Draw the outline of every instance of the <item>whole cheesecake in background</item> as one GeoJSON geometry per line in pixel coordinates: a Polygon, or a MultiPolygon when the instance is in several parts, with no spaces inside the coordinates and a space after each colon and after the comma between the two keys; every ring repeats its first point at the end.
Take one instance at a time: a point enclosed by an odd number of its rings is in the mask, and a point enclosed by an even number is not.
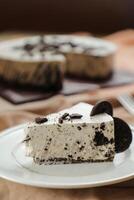
{"type": "Polygon", "coordinates": [[[51,114],[47,116],[40,118],[36,118],[35,121],[28,124],[25,129],[25,137],[24,141],[26,149],[26,155],[32,157],[35,163],[40,164],[68,164],[75,163],[92,162],[96,162],[113,161],[116,152],[122,152],[128,148],[132,140],[132,136],[131,131],[127,124],[121,120],[117,118],[112,118],[112,108],[109,102],[104,101],[97,104],[93,107],[93,106],[86,103],[80,103],[68,109],[62,111],[58,113],[51,114]]]}
{"type": "Polygon", "coordinates": [[[64,75],[73,77],[77,77],[95,81],[98,80],[103,81],[107,79],[112,75],[113,68],[113,58],[115,51],[115,47],[112,43],[96,38],[85,36],[63,35],[47,35],[43,36],[35,36],[12,40],[0,43],[0,76],[1,80],[11,85],[28,86],[43,88],[46,90],[57,90],[61,89],[64,75]]]}
{"type": "Polygon", "coordinates": [[[64,54],[66,58],[66,68],[65,72],[68,76],[72,77],[76,77],[93,81],[104,81],[110,78],[113,72],[113,60],[116,49],[116,47],[113,43],[97,38],[89,36],[85,36],[63,35],[49,35],[44,37],[44,40],[51,45],[55,45],[57,50],[57,45],[58,47],[58,51],[64,54]]]}

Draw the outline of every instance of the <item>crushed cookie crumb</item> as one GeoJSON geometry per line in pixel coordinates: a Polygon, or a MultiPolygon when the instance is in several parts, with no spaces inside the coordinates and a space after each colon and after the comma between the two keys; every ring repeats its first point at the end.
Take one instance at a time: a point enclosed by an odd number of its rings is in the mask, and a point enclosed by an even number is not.
{"type": "Polygon", "coordinates": [[[103,130],[105,130],[105,123],[103,122],[100,124],[100,128],[103,130]]]}
{"type": "Polygon", "coordinates": [[[84,124],[83,122],[82,127],[86,127],[87,126],[85,122],[84,124]]]}
{"type": "Polygon", "coordinates": [[[61,127],[61,125],[59,124],[56,125],[59,127],[61,127]]]}
{"type": "Polygon", "coordinates": [[[86,147],[82,145],[79,149],[81,151],[86,147]]]}
{"type": "Polygon", "coordinates": [[[80,141],[78,140],[75,142],[78,144],[80,144],[80,141]]]}
{"type": "Polygon", "coordinates": [[[64,113],[61,117],[63,120],[67,118],[66,117],[70,116],[69,115],[69,113],[64,113]]]}
{"type": "Polygon", "coordinates": [[[23,142],[27,142],[31,140],[31,138],[29,136],[27,137],[23,140],[23,142]]]}
{"type": "Polygon", "coordinates": [[[75,113],[73,114],[71,114],[70,117],[72,119],[81,119],[83,116],[81,114],[75,113]]]}
{"type": "Polygon", "coordinates": [[[83,129],[79,126],[76,128],[79,130],[83,129]]]}
{"type": "Polygon", "coordinates": [[[63,119],[61,118],[60,117],[58,121],[61,125],[63,123],[63,119]]]}

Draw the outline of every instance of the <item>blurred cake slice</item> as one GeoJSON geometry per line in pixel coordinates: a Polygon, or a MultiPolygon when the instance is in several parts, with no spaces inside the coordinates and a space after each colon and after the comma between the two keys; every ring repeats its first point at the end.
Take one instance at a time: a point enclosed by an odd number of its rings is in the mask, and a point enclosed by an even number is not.
{"type": "Polygon", "coordinates": [[[52,91],[60,90],[62,87],[63,80],[64,74],[65,62],[65,58],[63,55],[59,54],[53,55],[53,53],[49,51],[42,53],[38,52],[35,48],[32,53],[32,51],[34,44],[31,40],[31,44],[25,44],[27,40],[28,39],[22,38],[24,39],[19,39],[3,42],[1,42],[0,47],[0,80],[7,84],[8,85],[15,85],[16,87],[33,88],[42,88],[43,90],[52,91]]]}

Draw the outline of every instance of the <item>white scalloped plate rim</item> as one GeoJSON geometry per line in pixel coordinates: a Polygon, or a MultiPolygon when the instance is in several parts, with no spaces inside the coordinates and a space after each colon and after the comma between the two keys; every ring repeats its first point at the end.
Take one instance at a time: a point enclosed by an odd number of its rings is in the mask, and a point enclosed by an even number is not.
{"type": "MultiPolygon", "coordinates": [[[[38,187],[51,188],[62,188],[66,189],[73,188],[84,188],[95,187],[113,184],[129,180],[134,178],[134,139],[129,149],[123,153],[117,155],[115,161],[112,163],[88,163],[67,165],[49,166],[34,166],[33,163],[29,164],[31,161],[27,160],[22,149],[18,150],[18,160],[20,159],[19,163],[16,161],[12,154],[13,150],[16,146],[22,139],[24,136],[24,130],[25,124],[23,124],[18,126],[4,130],[0,135],[0,177],[14,182],[29,185],[38,187]],[[27,163],[30,167],[27,169],[27,163]],[[31,171],[35,168],[36,170],[31,171]],[[19,164],[22,161],[21,165],[19,164]],[[41,171],[41,173],[37,172],[41,171]]],[[[134,137],[134,130],[133,132],[133,139],[134,137]]]]}

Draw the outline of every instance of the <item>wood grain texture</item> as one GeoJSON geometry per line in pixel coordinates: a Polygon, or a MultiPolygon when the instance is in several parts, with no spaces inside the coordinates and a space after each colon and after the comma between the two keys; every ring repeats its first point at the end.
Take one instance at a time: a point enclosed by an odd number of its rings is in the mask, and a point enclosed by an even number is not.
{"type": "Polygon", "coordinates": [[[18,184],[7,181],[1,180],[0,183],[0,199],[3,200],[55,200],[104,200],[133,200],[134,198],[134,189],[132,188],[128,188],[124,189],[120,188],[110,187],[94,188],[90,189],[64,190],[48,189],[32,187],[18,184]]]}

